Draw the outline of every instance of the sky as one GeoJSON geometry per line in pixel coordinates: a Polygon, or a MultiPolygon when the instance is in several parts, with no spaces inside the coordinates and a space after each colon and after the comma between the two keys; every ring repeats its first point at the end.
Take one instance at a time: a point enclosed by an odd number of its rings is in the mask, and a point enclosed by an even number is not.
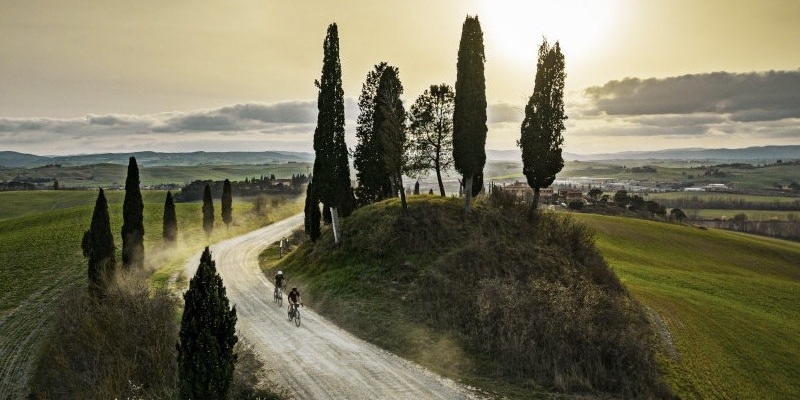
{"type": "Polygon", "coordinates": [[[358,97],[367,74],[381,60],[399,68],[407,108],[430,84],[455,84],[457,46],[466,15],[478,15],[484,35],[488,117],[487,149],[507,150],[516,148],[524,107],[532,93],[537,51],[543,40],[560,43],[567,64],[565,152],[584,154],[697,147],[718,148],[800,144],[800,2],[793,0],[409,0],[389,2],[373,0],[322,1],[232,0],[0,0],[0,150],[46,155],[142,151],[256,151],[279,150],[312,152],[312,139],[317,117],[315,79],[321,78],[322,46],[328,25],[335,22],[339,31],[348,147],[354,148],[358,97]]]}

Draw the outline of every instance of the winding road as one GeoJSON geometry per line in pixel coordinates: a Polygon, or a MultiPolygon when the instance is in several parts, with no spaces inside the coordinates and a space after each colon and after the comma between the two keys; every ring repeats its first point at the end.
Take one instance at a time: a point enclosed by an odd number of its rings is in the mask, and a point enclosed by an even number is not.
{"type": "MultiPolygon", "coordinates": [[[[258,265],[258,255],[269,245],[290,234],[292,230],[303,223],[303,215],[299,214],[255,231],[211,246],[212,257],[226,287],[228,298],[237,308],[237,331],[253,348],[271,370],[271,379],[288,390],[293,398],[304,399],[467,399],[480,397],[469,389],[377,347],[346,332],[308,308],[301,309],[302,325],[298,328],[288,320],[285,307],[278,307],[272,300],[273,285],[261,272],[258,265]]],[[[185,271],[188,277],[193,277],[201,257],[199,252],[185,263],[185,271]]]]}

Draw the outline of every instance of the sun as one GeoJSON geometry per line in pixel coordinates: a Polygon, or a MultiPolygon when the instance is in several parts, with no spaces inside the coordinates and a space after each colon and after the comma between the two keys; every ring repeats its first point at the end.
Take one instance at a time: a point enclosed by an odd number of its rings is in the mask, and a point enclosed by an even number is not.
{"type": "Polygon", "coordinates": [[[478,9],[478,16],[482,26],[487,57],[498,57],[508,62],[524,65],[528,68],[535,63],[538,48],[545,36],[550,43],[559,42],[566,57],[572,60],[591,59],[600,52],[600,48],[611,44],[607,43],[622,11],[617,0],[481,0],[478,9]]]}

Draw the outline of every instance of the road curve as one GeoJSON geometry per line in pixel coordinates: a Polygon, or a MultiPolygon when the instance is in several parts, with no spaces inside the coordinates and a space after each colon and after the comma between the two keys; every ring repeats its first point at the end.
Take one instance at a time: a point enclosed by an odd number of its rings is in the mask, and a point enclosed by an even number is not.
{"type": "MultiPolygon", "coordinates": [[[[273,285],[259,270],[258,255],[270,244],[290,234],[291,230],[303,224],[303,215],[299,214],[258,230],[211,246],[212,256],[225,285],[229,299],[237,307],[237,335],[246,339],[263,359],[280,385],[290,391],[292,397],[302,399],[455,399],[479,398],[472,391],[448,379],[439,376],[413,363],[385,351],[346,332],[308,308],[301,309],[302,323],[299,328],[288,320],[285,305],[279,308],[272,300],[273,285]]],[[[201,257],[199,252],[185,263],[185,271],[188,277],[193,277],[201,257]]]]}

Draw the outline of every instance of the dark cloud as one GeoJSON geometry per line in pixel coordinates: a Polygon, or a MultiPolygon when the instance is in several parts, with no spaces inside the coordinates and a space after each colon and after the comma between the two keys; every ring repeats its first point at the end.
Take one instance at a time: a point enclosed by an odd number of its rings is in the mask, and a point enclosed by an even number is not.
{"type": "Polygon", "coordinates": [[[594,86],[585,90],[585,94],[592,102],[596,111],[615,116],[709,113],[723,114],[733,121],[750,122],[780,120],[790,118],[800,118],[800,69],[791,71],[772,71],[761,73],[732,73],[722,72],[688,75],[659,79],[626,78],[620,81],[611,81],[602,86],[594,86]]]}

